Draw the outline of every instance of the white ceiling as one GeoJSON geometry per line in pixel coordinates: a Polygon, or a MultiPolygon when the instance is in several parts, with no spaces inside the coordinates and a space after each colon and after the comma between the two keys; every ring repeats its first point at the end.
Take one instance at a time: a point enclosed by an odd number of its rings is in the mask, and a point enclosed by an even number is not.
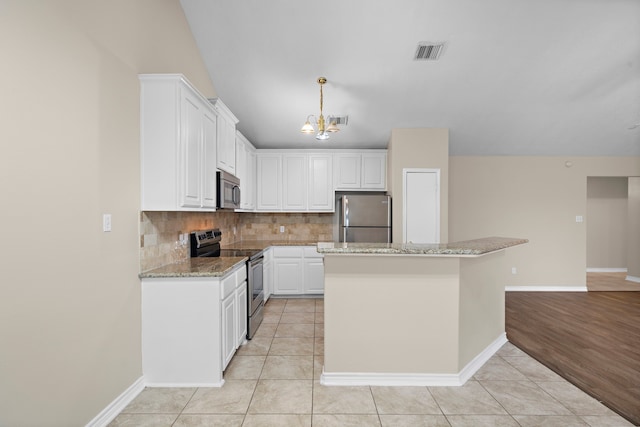
{"type": "Polygon", "coordinates": [[[328,0],[321,2],[298,0],[180,0],[218,95],[239,118],[238,128],[257,148],[386,148],[392,128],[449,127],[451,155],[511,155],[640,156],[640,128],[628,129],[640,121],[640,0],[328,0]],[[319,75],[329,79],[324,88],[324,114],[349,115],[349,124],[324,143],[299,131],[308,114],[319,114],[319,75]],[[413,61],[416,46],[421,41],[446,42],[445,49],[438,61],[413,61]]]}

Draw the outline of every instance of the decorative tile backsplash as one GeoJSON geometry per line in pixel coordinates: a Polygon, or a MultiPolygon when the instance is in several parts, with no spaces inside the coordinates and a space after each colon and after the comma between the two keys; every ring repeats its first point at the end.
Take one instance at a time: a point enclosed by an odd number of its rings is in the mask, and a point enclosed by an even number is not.
{"type": "Polygon", "coordinates": [[[175,248],[181,234],[187,234],[195,230],[220,228],[223,234],[221,242],[223,246],[240,240],[253,240],[320,241],[333,241],[333,213],[302,213],[298,214],[286,213],[240,213],[221,211],[212,213],[143,211],[140,215],[140,271],[145,271],[178,261],[188,255],[188,242],[186,248],[175,248]],[[284,233],[280,232],[280,226],[284,226],[284,233]]]}
{"type": "Polygon", "coordinates": [[[241,225],[241,236],[242,240],[266,240],[275,241],[279,240],[294,241],[333,241],[333,213],[328,213],[240,213],[241,225]],[[284,231],[280,232],[281,227],[284,227],[284,231]]]}

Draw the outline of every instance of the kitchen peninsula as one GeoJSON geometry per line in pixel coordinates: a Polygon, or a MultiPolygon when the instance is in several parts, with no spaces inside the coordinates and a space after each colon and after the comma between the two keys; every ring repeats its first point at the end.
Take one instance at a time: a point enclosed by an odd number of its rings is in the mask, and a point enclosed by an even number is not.
{"type": "Polygon", "coordinates": [[[525,239],[491,237],[481,239],[445,244],[406,244],[318,243],[318,252],[324,254],[325,272],[325,347],[324,366],[321,382],[326,385],[396,385],[443,386],[462,385],[506,342],[504,294],[505,285],[503,278],[505,249],[529,242],[525,239]]]}

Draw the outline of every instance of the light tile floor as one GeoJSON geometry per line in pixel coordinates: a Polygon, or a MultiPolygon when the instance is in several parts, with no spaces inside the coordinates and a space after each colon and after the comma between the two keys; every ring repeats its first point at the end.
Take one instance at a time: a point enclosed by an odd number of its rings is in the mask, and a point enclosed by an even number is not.
{"type": "Polygon", "coordinates": [[[395,427],[416,426],[524,426],[566,427],[579,426],[632,426],[628,422],[509,343],[504,346],[462,387],[330,387],[319,385],[323,362],[324,308],[322,299],[271,299],[265,307],[265,319],[254,338],[239,349],[225,372],[225,385],[220,388],[145,388],[109,426],[240,427],[270,427],[391,426],[395,427]]]}

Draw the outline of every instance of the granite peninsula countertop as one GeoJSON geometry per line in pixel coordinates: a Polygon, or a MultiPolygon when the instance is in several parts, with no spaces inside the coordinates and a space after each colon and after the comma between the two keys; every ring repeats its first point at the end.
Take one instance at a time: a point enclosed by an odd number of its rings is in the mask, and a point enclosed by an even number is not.
{"type": "MultiPolygon", "coordinates": [[[[211,258],[190,258],[178,263],[170,264],[143,272],[138,275],[142,279],[149,278],[209,277],[222,277],[231,271],[237,264],[246,262],[248,257],[213,257],[211,258]]],[[[317,246],[317,241],[279,240],[246,240],[223,245],[223,249],[250,249],[261,250],[275,246],[317,246]]]]}
{"type": "Polygon", "coordinates": [[[489,237],[479,239],[441,244],[421,244],[367,243],[320,242],[318,242],[317,247],[318,253],[328,254],[393,255],[415,255],[438,256],[467,256],[471,257],[484,255],[528,242],[528,239],[499,237],[489,237]]]}

